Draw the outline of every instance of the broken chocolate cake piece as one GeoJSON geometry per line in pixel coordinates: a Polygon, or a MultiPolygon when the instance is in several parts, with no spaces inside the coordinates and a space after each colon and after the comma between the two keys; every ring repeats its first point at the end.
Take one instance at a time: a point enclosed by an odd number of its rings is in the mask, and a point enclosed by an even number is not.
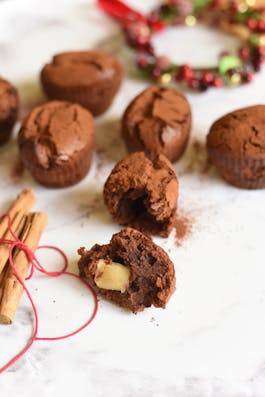
{"type": "Polygon", "coordinates": [[[168,236],[173,226],[177,206],[178,190],[178,181],[172,165],[168,159],[162,154],[156,156],[152,159],[148,158],[144,152],[137,152],[127,156],[116,165],[109,176],[104,187],[104,200],[107,207],[114,220],[119,224],[132,227],[145,233],[163,236],[168,236]]]}
{"type": "Polygon", "coordinates": [[[94,245],[91,249],[86,251],[85,248],[79,248],[78,252],[81,257],[78,264],[81,276],[89,281],[97,290],[102,295],[108,300],[130,310],[135,313],[153,305],[157,307],[165,308],[167,303],[175,289],[176,280],[175,275],[174,266],[168,255],[163,249],[152,242],[151,238],[134,229],[128,227],[118,233],[113,235],[109,244],[103,245],[94,245]]]}

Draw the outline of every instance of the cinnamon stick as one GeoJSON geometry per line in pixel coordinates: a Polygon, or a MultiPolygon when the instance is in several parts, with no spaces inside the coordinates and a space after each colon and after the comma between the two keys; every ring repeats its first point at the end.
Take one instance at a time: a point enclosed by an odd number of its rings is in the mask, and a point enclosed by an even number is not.
{"type": "MultiPolygon", "coordinates": [[[[27,213],[32,207],[35,203],[36,199],[31,189],[26,188],[18,195],[16,199],[12,204],[7,211],[9,214],[12,220],[17,212],[27,213]]],[[[3,237],[6,231],[7,227],[7,220],[5,219],[0,222],[0,236],[3,237]]]]}
{"type": "MultiPolygon", "coordinates": [[[[16,236],[20,237],[19,236],[23,228],[25,221],[25,214],[22,213],[22,211],[18,211],[20,212],[17,212],[13,220],[12,225],[12,229],[16,236]]],[[[9,251],[9,244],[4,244],[0,245],[0,277],[2,273],[4,268],[8,261],[9,251]]],[[[8,231],[2,236],[6,239],[13,239],[13,237],[10,231],[8,231]]]]}
{"type": "MultiPolygon", "coordinates": [[[[24,189],[17,197],[13,204],[10,207],[7,212],[9,213],[11,220],[11,225],[12,229],[18,237],[23,227],[23,218],[29,211],[35,203],[36,199],[31,189],[24,189]]],[[[0,245],[0,274],[1,274],[7,262],[8,258],[8,253],[9,249],[8,245],[0,245]]],[[[11,239],[12,237],[11,233],[7,229],[7,219],[3,219],[0,223],[0,238],[11,239]]]]}
{"type": "MultiPolygon", "coordinates": [[[[10,324],[12,323],[21,297],[23,292],[23,288],[12,271],[11,267],[8,267],[2,280],[2,288],[0,288],[2,294],[0,297],[0,324],[10,324]]],[[[27,215],[24,227],[20,239],[32,252],[35,252],[42,234],[47,224],[47,215],[41,212],[40,212],[27,215]]],[[[17,248],[14,253],[13,259],[14,265],[21,278],[25,280],[29,266],[29,262],[27,256],[21,249],[17,248]]]]}

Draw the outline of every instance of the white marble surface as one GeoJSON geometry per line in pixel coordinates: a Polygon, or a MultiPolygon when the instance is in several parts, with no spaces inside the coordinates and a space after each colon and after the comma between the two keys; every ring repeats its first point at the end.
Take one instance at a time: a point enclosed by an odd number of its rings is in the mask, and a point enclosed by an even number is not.
{"type": "MultiPolygon", "coordinates": [[[[248,191],[240,190],[226,184],[213,169],[203,172],[205,165],[205,151],[195,141],[203,144],[208,129],[213,120],[230,110],[246,105],[265,102],[265,74],[263,70],[252,85],[239,88],[214,90],[201,94],[188,94],[194,116],[191,142],[183,158],[175,167],[180,180],[180,211],[194,220],[192,233],[179,248],[175,246],[173,233],[168,239],[154,239],[168,251],[175,265],[177,277],[177,289],[166,310],[150,309],[135,316],[100,299],[99,313],[94,323],[81,334],[69,340],[57,342],[37,342],[26,356],[0,378],[0,397],[23,397],[83,396],[152,397],[265,397],[265,318],[264,224],[265,220],[264,191],[248,191]]],[[[145,83],[127,78],[111,109],[96,122],[96,152],[91,170],[87,178],[75,187],[61,190],[49,190],[36,185],[26,171],[20,178],[13,171],[18,157],[15,139],[0,151],[0,204],[2,213],[12,197],[25,186],[33,187],[38,197],[38,209],[47,211],[50,224],[41,242],[58,244],[69,256],[72,270],[76,268],[78,246],[107,242],[119,227],[113,224],[103,204],[101,193],[104,181],[114,163],[124,155],[125,151],[119,135],[119,118],[130,99],[145,87],[145,83]],[[109,148],[106,154],[103,147],[109,148]]],[[[128,54],[122,48],[117,26],[95,9],[92,1],[70,0],[10,0],[0,2],[0,74],[7,77],[19,87],[24,115],[32,105],[42,100],[37,74],[42,66],[57,50],[92,48],[104,39],[106,45],[123,58],[128,54]]],[[[72,330],[85,319],[92,303],[88,293],[78,282],[65,278],[51,280],[37,275],[30,283],[30,288],[39,306],[41,323],[40,334],[52,335],[72,330]]],[[[24,297],[13,327],[0,327],[0,366],[24,345],[31,332],[31,312],[28,302],[24,297]]],[[[199,31],[194,33],[196,61],[211,62],[215,51],[199,52],[207,37],[199,31]]],[[[169,50],[176,58],[185,47],[184,38],[187,32],[179,32],[177,37],[165,36],[173,42],[169,50]]],[[[42,262],[53,269],[57,264],[58,257],[42,252],[42,262]]],[[[131,0],[131,4],[147,9],[154,1],[139,2],[131,0]]],[[[216,35],[216,45],[220,48],[227,42],[225,37],[216,35]]]]}

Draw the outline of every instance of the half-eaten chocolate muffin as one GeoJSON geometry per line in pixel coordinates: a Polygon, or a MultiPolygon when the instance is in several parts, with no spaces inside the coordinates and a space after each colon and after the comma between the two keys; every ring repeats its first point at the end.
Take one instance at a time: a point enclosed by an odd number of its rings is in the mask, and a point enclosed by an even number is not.
{"type": "Polygon", "coordinates": [[[103,245],[94,245],[90,250],[86,251],[84,247],[77,250],[81,257],[78,264],[81,276],[87,279],[97,290],[101,294],[108,300],[130,310],[135,313],[153,305],[157,307],[165,308],[167,303],[175,289],[176,280],[175,275],[174,266],[166,252],[160,247],[153,243],[150,237],[146,236],[140,232],[131,228],[127,228],[113,235],[109,244],[103,245]]]}
{"type": "Polygon", "coordinates": [[[145,233],[163,236],[168,236],[172,228],[177,205],[178,191],[178,181],[172,165],[164,155],[158,155],[153,160],[148,158],[144,152],[137,152],[127,156],[115,166],[107,180],[104,187],[104,198],[106,206],[116,222],[122,225],[133,227],[145,233]]]}

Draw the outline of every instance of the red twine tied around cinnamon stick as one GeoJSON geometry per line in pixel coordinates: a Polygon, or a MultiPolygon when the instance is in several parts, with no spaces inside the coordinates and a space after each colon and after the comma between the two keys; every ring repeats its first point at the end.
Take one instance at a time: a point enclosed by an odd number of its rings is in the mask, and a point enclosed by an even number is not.
{"type": "Polygon", "coordinates": [[[98,0],[97,3],[100,8],[106,13],[113,18],[121,22],[121,23],[132,22],[146,22],[146,17],[142,14],[136,10],[128,6],[121,1],[119,0],[98,0]]]}
{"type": "Polygon", "coordinates": [[[0,238],[0,244],[9,244],[9,264],[18,281],[23,287],[31,304],[35,320],[35,325],[33,333],[29,341],[23,349],[6,364],[2,367],[0,367],[0,374],[3,373],[17,361],[28,351],[35,341],[40,340],[47,340],[51,341],[65,339],[75,335],[88,326],[94,319],[98,310],[98,302],[96,294],[92,287],[84,280],[74,273],[67,271],[68,265],[68,260],[66,255],[62,250],[57,247],[49,245],[40,246],[36,249],[50,249],[59,253],[64,258],[64,265],[61,271],[52,272],[45,270],[34,254],[14,233],[11,226],[11,219],[8,213],[0,217],[0,220],[7,218],[8,224],[8,230],[11,234],[14,240],[0,238]],[[38,313],[36,306],[29,290],[24,282],[19,275],[14,265],[13,258],[13,251],[16,247],[24,251],[30,262],[31,266],[29,275],[26,280],[29,280],[33,275],[35,270],[43,273],[50,277],[58,277],[64,275],[70,276],[79,279],[91,291],[94,301],[94,309],[89,319],[81,326],[76,330],[65,335],[53,337],[38,337],[39,320],[38,313]]]}

